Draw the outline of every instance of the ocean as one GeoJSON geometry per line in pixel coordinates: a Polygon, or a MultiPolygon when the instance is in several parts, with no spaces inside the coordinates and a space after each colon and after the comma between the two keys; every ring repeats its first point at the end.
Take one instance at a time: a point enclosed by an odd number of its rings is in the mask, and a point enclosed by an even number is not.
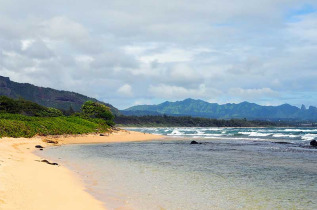
{"type": "Polygon", "coordinates": [[[110,209],[125,207],[136,209],[266,209],[317,209],[317,149],[309,145],[310,140],[317,139],[317,128],[126,128],[130,130],[169,136],[168,140],[155,140],[146,142],[112,143],[85,145],[69,145],[57,147],[52,147],[35,153],[41,156],[55,161],[71,169],[81,177],[90,193],[103,202],[110,209]],[[189,144],[194,140],[201,144],[189,144]]]}

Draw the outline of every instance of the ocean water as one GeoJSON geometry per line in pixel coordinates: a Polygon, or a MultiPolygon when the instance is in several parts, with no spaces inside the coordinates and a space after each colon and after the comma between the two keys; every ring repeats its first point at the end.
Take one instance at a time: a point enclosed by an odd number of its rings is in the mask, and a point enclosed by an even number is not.
{"type": "Polygon", "coordinates": [[[135,209],[317,209],[317,149],[309,146],[310,140],[317,139],[317,129],[307,128],[129,128],[130,130],[165,135],[171,137],[166,140],[160,140],[147,142],[115,143],[88,145],[71,145],[55,147],[36,152],[41,156],[54,160],[78,173],[85,183],[88,191],[105,203],[106,207],[113,209],[124,207],[135,209]],[[196,140],[202,144],[190,145],[191,140],[196,140]]]}

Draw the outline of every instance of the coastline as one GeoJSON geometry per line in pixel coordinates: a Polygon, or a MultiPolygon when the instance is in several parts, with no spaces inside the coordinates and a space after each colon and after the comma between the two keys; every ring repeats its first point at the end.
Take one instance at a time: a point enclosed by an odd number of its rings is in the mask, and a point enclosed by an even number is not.
{"type": "Polygon", "coordinates": [[[78,176],[64,166],[56,165],[51,165],[40,161],[44,159],[32,153],[36,150],[35,146],[40,145],[44,147],[63,145],[68,144],[92,144],[99,143],[122,142],[143,141],[161,139],[163,136],[130,131],[120,130],[101,136],[97,134],[58,136],[37,137],[29,138],[4,138],[0,139],[0,209],[89,209],[96,210],[105,208],[102,202],[96,199],[86,191],[84,185],[80,180],[78,176]]]}

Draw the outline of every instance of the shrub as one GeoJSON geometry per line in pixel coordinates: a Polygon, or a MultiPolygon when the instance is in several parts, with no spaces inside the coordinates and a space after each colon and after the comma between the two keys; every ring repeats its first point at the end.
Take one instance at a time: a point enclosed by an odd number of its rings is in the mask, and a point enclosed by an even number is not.
{"type": "Polygon", "coordinates": [[[68,117],[64,116],[58,117],[40,117],[28,116],[17,114],[2,113],[0,116],[0,137],[31,137],[35,135],[40,135],[44,136],[49,135],[75,134],[82,134],[98,132],[104,132],[108,131],[110,127],[104,120],[100,119],[84,119],[80,117],[72,116],[68,117]]]}
{"type": "Polygon", "coordinates": [[[82,112],[84,116],[91,118],[98,118],[102,119],[106,121],[108,125],[114,125],[113,119],[114,121],[114,115],[111,113],[110,108],[104,105],[97,102],[89,101],[88,101],[84,103],[82,107],[82,112]]]}
{"type": "Polygon", "coordinates": [[[46,108],[48,109],[48,115],[51,115],[53,117],[62,116],[63,114],[61,110],[54,108],[50,107],[46,108]]]}

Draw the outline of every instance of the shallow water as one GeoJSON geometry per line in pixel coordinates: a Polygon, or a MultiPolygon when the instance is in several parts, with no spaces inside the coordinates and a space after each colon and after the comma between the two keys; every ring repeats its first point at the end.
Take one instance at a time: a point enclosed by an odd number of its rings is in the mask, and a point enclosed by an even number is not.
{"type": "Polygon", "coordinates": [[[126,143],[117,143],[93,145],[71,145],[60,147],[55,147],[42,151],[41,155],[60,162],[78,173],[84,179],[89,191],[99,199],[105,202],[107,207],[112,209],[124,206],[130,206],[136,209],[317,209],[317,150],[309,146],[309,141],[301,137],[310,134],[316,134],[317,130],[309,129],[288,130],[284,129],[240,129],[172,128],[139,128],[134,130],[173,136],[176,132],[177,140],[126,143]],[[206,138],[206,134],[229,134],[246,132],[242,135],[222,136],[206,138]],[[297,135],[297,137],[277,137],[273,137],[277,132],[286,135],[297,135]],[[203,144],[193,145],[188,144],[193,139],[203,144]],[[256,133],[261,134],[256,137],[250,136],[256,133]],[[270,135],[260,135],[269,133],[270,135]]]}

